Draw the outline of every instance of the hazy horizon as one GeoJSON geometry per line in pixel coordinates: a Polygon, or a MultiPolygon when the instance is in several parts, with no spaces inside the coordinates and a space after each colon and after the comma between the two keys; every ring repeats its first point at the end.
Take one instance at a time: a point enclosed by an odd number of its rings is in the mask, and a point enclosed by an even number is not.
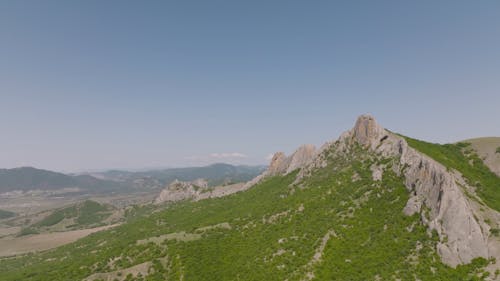
{"type": "Polygon", "coordinates": [[[292,152],[301,144],[309,143],[319,146],[352,127],[358,115],[368,113],[373,115],[381,125],[393,131],[431,142],[451,142],[485,136],[500,136],[500,55],[500,2],[439,1],[399,2],[394,1],[330,2],[307,3],[298,1],[238,3],[231,1],[177,3],[116,1],[5,1],[0,4],[0,129],[0,169],[28,166],[57,171],[72,172],[95,170],[198,166],[221,162],[235,164],[260,165],[268,163],[269,155],[277,151],[292,152]]]}

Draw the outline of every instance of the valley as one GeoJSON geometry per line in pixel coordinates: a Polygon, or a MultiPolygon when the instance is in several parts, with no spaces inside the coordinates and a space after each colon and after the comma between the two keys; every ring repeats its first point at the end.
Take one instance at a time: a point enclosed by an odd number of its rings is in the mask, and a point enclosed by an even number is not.
{"type": "Polygon", "coordinates": [[[0,205],[0,256],[8,256],[50,249],[73,242],[92,233],[116,226],[126,221],[136,206],[149,205],[155,201],[164,185],[179,178],[184,179],[197,179],[202,176],[211,181],[206,183],[207,188],[214,188],[213,184],[228,182],[236,182],[254,177],[261,171],[263,167],[238,167],[222,164],[211,165],[213,166],[139,172],[132,172],[116,171],[84,176],[90,181],[104,183],[101,190],[98,185],[89,188],[85,185],[74,187],[69,187],[76,183],[72,180],[75,176],[62,174],[31,168],[20,168],[12,170],[13,174],[4,169],[0,174],[0,205]],[[23,184],[15,182],[22,182],[25,177],[31,178],[23,184]],[[109,186],[120,187],[122,189],[108,189],[109,186]],[[17,189],[10,188],[15,185],[17,189]]]}

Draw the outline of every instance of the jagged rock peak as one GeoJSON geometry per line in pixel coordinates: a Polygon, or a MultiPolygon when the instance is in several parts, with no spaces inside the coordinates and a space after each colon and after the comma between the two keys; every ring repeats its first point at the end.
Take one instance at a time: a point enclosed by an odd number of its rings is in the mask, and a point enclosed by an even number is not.
{"type": "Polygon", "coordinates": [[[352,131],[353,138],[360,144],[364,146],[371,146],[375,143],[379,144],[378,143],[384,136],[386,132],[384,128],[379,125],[376,121],[374,117],[368,114],[366,114],[358,117],[355,125],[352,131]]]}
{"type": "Polygon", "coordinates": [[[316,149],[314,145],[306,144],[301,146],[291,155],[287,157],[283,152],[279,152],[275,153],[266,172],[267,175],[272,175],[287,174],[295,170],[303,167],[310,162],[316,153],[316,149]]]}
{"type": "Polygon", "coordinates": [[[282,173],[286,168],[287,157],[286,156],[284,152],[276,152],[273,156],[270,163],[268,170],[268,174],[274,175],[282,173]]]}
{"type": "Polygon", "coordinates": [[[295,170],[303,167],[310,162],[313,157],[315,156],[316,148],[314,145],[310,144],[306,144],[301,146],[292,154],[290,158],[290,162],[287,168],[286,173],[289,173],[295,170]]]}

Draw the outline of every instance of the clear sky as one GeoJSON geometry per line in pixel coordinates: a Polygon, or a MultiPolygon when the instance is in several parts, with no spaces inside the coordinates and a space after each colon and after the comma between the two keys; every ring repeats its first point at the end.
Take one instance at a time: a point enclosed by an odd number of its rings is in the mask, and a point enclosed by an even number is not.
{"type": "Polygon", "coordinates": [[[76,171],[111,168],[139,168],[196,165],[218,162],[265,164],[267,155],[276,151],[291,152],[302,143],[322,144],[352,127],[357,116],[364,113],[372,113],[384,127],[407,135],[435,142],[451,142],[478,136],[500,136],[500,1],[197,1],[4,1],[0,1],[0,167],[32,166],[60,171],[76,171]]]}

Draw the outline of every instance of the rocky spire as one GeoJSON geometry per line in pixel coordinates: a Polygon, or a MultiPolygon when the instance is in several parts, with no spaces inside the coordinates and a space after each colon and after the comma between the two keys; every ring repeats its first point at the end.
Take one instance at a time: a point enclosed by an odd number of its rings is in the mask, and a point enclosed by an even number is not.
{"type": "Polygon", "coordinates": [[[287,157],[283,152],[279,152],[275,153],[266,172],[268,175],[272,175],[287,174],[294,171],[294,170],[302,168],[308,164],[312,160],[315,155],[316,150],[315,146],[310,144],[306,144],[299,147],[291,156],[287,157]]]}
{"type": "Polygon", "coordinates": [[[359,116],[352,131],[353,137],[358,143],[366,147],[371,147],[373,148],[379,144],[381,139],[385,136],[386,130],[378,124],[373,116],[367,114],[359,116]]]}
{"type": "Polygon", "coordinates": [[[287,162],[288,162],[285,153],[281,152],[278,152],[273,155],[267,171],[270,175],[276,175],[281,173],[286,170],[287,162]]]}
{"type": "Polygon", "coordinates": [[[307,165],[312,159],[315,155],[316,150],[315,146],[310,144],[300,146],[290,157],[290,162],[287,167],[286,172],[287,173],[293,172],[295,170],[303,167],[307,165]]]}

